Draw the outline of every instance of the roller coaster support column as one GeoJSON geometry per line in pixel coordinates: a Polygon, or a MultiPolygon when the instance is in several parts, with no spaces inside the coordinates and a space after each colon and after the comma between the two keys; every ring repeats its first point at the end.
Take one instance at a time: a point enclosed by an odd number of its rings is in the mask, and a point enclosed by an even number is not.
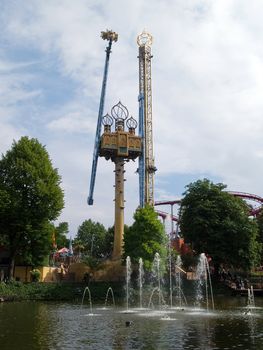
{"type": "Polygon", "coordinates": [[[175,204],[171,204],[171,229],[170,242],[173,237],[174,231],[173,213],[173,205],[175,204]]]}
{"type": "Polygon", "coordinates": [[[172,248],[171,244],[172,244],[173,231],[174,227],[173,222],[173,204],[171,204],[171,233],[169,239],[169,244],[168,248],[169,252],[169,267],[170,265],[169,273],[169,277],[170,295],[170,305],[172,309],[172,289],[173,291],[172,282],[172,248]]]}

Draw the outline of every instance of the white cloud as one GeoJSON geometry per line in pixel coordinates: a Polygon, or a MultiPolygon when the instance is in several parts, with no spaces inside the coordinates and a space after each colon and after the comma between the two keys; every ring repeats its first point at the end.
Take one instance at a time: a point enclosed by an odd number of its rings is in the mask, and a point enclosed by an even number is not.
{"type": "Polygon", "coordinates": [[[84,133],[82,132],[91,133],[94,129],[95,122],[91,126],[91,122],[84,116],[86,115],[81,114],[78,112],[74,112],[58,119],[53,120],[49,123],[48,124],[48,128],[52,130],[65,131],[71,133],[84,133]]]}
{"type": "Polygon", "coordinates": [[[11,147],[13,140],[17,140],[21,135],[21,132],[16,128],[12,127],[9,123],[2,121],[1,120],[1,111],[0,113],[0,154],[3,154],[11,147]]]}
{"type": "MultiPolygon", "coordinates": [[[[263,49],[262,45],[263,25],[261,18],[263,6],[261,1],[228,0],[140,1],[123,2],[119,0],[101,1],[75,1],[65,0],[37,2],[30,0],[26,2],[8,2],[2,15],[4,24],[2,41],[6,41],[13,50],[17,47],[24,52],[31,48],[40,53],[43,62],[48,61],[56,72],[56,78],[67,77],[77,91],[61,106],[51,107],[43,102],[44,92],[39,78],[39,88],[29,87],[33,75],[39,73],[31,69],[30,74],[21,66],[18,71],[12,69],[13,61],[0,63],[1,85],[1,104],[7,106],[11,103],[14,108],[11,117],[5,118],[6,144],[10,138],[22,134],[15,122],[18,114],[27,110],[29,101],[36,110],[33,126],[27,125],[28,134],[36,135],[47,145],[57,166],[61,171],[66,194],[66,207],[62,216],[75,227],[80,224],[79,220],[87,215],[110,224],[114,214],[107,208],[113,206],[113,192],[109,189],[113,184],[113,165],[100,159],[95,192],[97,198],[94,207],[86,207],[86,201],[97,118],[106,43],[99,38],[100,31],[109,28],[119,32],[119,41],[113,45],[110,64],[108,86],[105,104],[105,114],[119,99],[126,105],[132,115],[136,117],[138,113],[138,66],[136,36],[144,27],[154,35],[152,68],[153,90],[154,146],[157,169],[156,194],[161,198],[170,198],[162,183],[165,178],[173,174],[210,174],[221,179],[233,189],[253,192],[262,195],[261,182],[263,170],[262,160],[263,100],[261,95],[263,90],[263,49]],[[43,130],[43,119],[47,121],[43,130]]],[[[127,214],[129,218],[137,204],[138,180],[131,167],[129,179],[126,183],[127,214]]]]}

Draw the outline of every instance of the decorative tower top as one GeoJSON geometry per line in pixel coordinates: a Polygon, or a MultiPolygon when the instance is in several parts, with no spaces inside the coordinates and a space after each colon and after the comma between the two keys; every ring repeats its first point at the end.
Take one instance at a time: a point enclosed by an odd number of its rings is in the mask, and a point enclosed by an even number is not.
{"type": "Polygon", "coordinates": [[[102,31],[101,34],[101,38],[104,40],[113,41],[117,42],[118,38],[118,34],[117,33],[112,31],[113,30],[105,30],[107,31],[102,31]]]}
{"type": "Polygon", "coordinates": [[[119,101],[116,105],[112,107],[111,112],[112,117],[115,119],[115,129],[118,130],[124,130],[124,121],[128,118],[129,114],[128,109],[119,101]]]}
{"type": "Polygon", "coordinates": [[[108,113],[103,117],[102,122],[103,126],[104,124],[104,132],[106,133],[110,133],[111,131],[111,127],[113,123],[113,119],[108,113]]]}
{"type": "Polygon", "coordinates": [[[137,127],[137,121],[131,116],[128,120],[127,118],[126,124],[128,128],[130,134],[136,135],[135,134],[135,130],[137,127]]]}
{"type": "Polygon", "coordinates": [[[152,35],[144,30],[143,31],[143,32],[137,36],[137,42],[138,46],[151,46],[153,41],[153,39],[152,35]]]}

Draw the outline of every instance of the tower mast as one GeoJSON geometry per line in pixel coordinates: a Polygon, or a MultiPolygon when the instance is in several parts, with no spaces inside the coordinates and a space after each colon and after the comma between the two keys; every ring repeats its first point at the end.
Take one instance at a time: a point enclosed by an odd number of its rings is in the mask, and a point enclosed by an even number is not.
{"type": "Polygon", "coordinates": [[[151,60],[152,56],[151,52],[152,36],[148,33],[144,31],[137,37],[137,42],[139,46],[139,131],[143,141],[142,153],[139,159],[139,173],[140,195],[140,205],[142,208],[145,204],[154,205],[154,175],[156,170],[157,170],[154,164],[153,147],[152,115],[152,92],[151,69],[151,60]]]}
{"type": "Polygon", "coordinates": [[[88,205],[93,205],[93,195],[94,191],[98,160],[99,152],[99,145],[101,133],[101,127],[103,115],[105,97],[106,93],[106,89],[108,73],[109,64],[111,49],[113,41],[117,42],[118,38],[118,34],[110,30],[101,32],[101,39],[109,41],[108,45],[106,49],[106,54],[104,70],[100,101],[97,125],[93,155],[92,167],[90,183],[90,187],[88,199],[88,205]]]}

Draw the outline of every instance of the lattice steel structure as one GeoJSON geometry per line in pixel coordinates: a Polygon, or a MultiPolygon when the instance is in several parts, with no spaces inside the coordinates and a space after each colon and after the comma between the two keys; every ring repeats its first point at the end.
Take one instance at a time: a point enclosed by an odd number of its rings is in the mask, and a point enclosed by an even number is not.
{"type": "Polygon", "coordinates": [[[151,60],[152,56],[151,52],[152,38],[150,34],[143,31],[137,38],[137,42],[139,46],[139,134],[143,140],[143,147],[142,154],[139,159],[139,173],[140,195],[140,206],[142,207],[146,204],[154,205],[154,175],[156,170],[157,170],[154,164],[153,145],[152,111],[152,92],[151,69],[151,60]]]}

